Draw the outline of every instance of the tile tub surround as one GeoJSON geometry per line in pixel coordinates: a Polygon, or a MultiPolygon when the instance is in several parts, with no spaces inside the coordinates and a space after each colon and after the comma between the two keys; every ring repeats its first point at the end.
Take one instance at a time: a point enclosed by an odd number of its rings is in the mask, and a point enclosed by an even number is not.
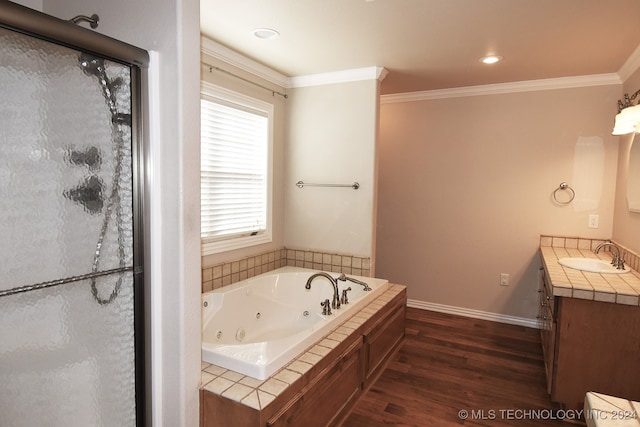
{"type": "Polygon", "coordinates": [[[270,251],[236,260],[203,267],[201,284],[203,293],[225,286],[286,266],[292,266],[361,276],[370,277],[370,258],[356,256],[345,254],[326,253],[314,251],[282,248],[270,251]]]}
{"type": "Polygon", "coordinates": [[[333,349],[339,346],[353,333],[359,330],[375,314],[393,301],[400,294],[405,291],[406,287],[401,285],[392,284],[385,292],[366,306],[347,319],[273,375],[265,380],[258,380],[251,377],[204,362],[202,364],[201,390],[219,395],[256,410],[261,410],[265,408],[279,396],[284,393],[288,393],[287,389],[323,359],[333,349]]]}
{"type": "Polygon", "coordinates": [[[569,257],[585,257],[611,260],[610,252],[603,250],[597,255],[593,252],[594,248],[605,240],[587,239],[572,237],[541,236],[540,249],[542,264],[549,279],[553,296],[568,297],[636,306],[640,306],[640,273],[636,270],[638,266],[638,256],[625,248],[620,248],[630,270],[628,274],[603,274],[581,271],[561,266],[558,262],[558,258],[569,257]]]}
{"type": "Polygon", "coordinates": [[[593,392],[588,392],[585,397],[584,411],[586,423],[588,427],[605,427],[614,426],[621,427],[623,426],[636,427],[640,426],[640,402],[636,402],[616,397],[593,392]]]}
{"type": "Polygon", "coordinates": [[[286,249],[282,248],[276,250],[270,251],[236,260],[208,266],[202,268],[202,293],[208,292],[246,279],[252,277],[283,267],[287,265],[286,256],[286,249]]]}

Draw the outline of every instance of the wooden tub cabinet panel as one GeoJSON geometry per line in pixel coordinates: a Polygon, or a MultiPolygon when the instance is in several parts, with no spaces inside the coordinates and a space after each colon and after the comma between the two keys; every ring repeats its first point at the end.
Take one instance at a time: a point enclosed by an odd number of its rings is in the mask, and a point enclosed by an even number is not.
{"type": "Polygon", "coordinates": [[[368,388],[377,378],[382,372],[391,356],[398,348],[403,341],[405,333],[406,305],[398,305],[389,315],[382,319],[375,325],[364,335],[365,353],[365,387],[368,388]]]}
{"type": "Polygon", "coordinates": [[[350,408],[362,391],[361,383],[361,365],[363,344],[361,340],[356,340],[349,349],[322,372],[305,388],[267,422],[267,427],[304,426],[309,427],[320,427],[328,425],[337,425],[333,421],[343,413],[345,409],[350,408]]]}

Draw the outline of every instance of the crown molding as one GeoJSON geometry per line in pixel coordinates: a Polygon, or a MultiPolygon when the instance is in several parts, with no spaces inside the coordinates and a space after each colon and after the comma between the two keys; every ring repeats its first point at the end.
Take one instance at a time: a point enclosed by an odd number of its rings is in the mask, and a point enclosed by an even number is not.
{"type": "Polygon", "coordinates": [[[286,76],[237,52],[222,45],[204,36],[201,36],[201,53],[207,55],[236,67],[274,84],[284,88],[292,88],[350,82],[365,80],[378,80],[382,81],[389,72],[384,67],[374,66],[342,71],[316,74],[312,75],[293,77],[286,76]]]}
{"type": "Polygon", "coordinates": [[[623,65],[618,72],[619,77],[623,83],[640,68],[640,44],[623,65]]]}
{"type": "MultiPolygon", "coordinates": [[[[381,103],[408,102],[474,96],[546,90],[621,84],[640,68],[640,45],[617,73],[601,74],[495,84],[393,94],[381,95],[381,103]]],[[[289,77],[251,59],[204,36],[201,36],[201,52],[284,88],[292,88],[303,87],[368,80],[377,80],[382,81],[390,72],[384,67],[374,66],[348,70],[302,76],[289,77]]]]}
{"type": "Polygon", "coordinates": [[[201,36],[201,53],[222,61],[252,74],[256,76],[286,89],[290,78],[268,67],[242,55],[233,50],[226,47],[206,37],[201,36]]]}
{"type": "Polygon", "coordinates": [[[602,74],[525,81],[497,84],[483,85],[415,92],[381,95],[381,103],[389,103],[408,102],[462,97],[524,92],[561,89],[595,86],[616,85],[622,84],[622,80],[617,73],[602,74]]]}
{"type": "Polygon", "coordinates": [[[289,86],[286,88],[294,88],[332,84],[368,80],[377,80],[381,81],[387,76],[388,72],[384,67],[374,66],[366,67],[348,70],[293,77],[289,78],[289,86]]]}

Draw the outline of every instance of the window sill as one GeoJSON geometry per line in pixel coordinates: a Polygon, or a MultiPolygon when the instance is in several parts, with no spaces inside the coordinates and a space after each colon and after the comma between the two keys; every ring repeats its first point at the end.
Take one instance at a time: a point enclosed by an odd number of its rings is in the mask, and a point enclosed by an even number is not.
{"type": "Polygon", "coordinates": [[[261,244],[272,243],[272,236],[270,232],[254,236],[246,236],[227,240],[207,242],[205,241],[201,241],[201,252],[202,256],[205,256],[249,247],[261,244]]]}

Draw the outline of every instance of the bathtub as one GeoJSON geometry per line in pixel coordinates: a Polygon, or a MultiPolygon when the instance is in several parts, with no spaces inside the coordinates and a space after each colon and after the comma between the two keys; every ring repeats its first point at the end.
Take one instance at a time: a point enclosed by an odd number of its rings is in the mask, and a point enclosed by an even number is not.
{"type": "MultiPolygon", "coordinates": [[[[314,279],[309,290],[304,289],[307,279],[319,271],[293,267],[285,267],[206,293],[202,295],[202,360],[261,380],[266,379],[306,349],[385,291],[389,287],[388,280],[346,275],[367,283],[373,290],[365,292],[363,286],[355,283],[339,281],[340,296],[343,289],[350,287],[349,303],[338,309],[332,309],[332,315],[322,315],[321,302],[327,299],[332,300],[333,288],[328,279],[321,277],[314,279]]],[[[338,273],[328,273],[333,277],[339,277],[338,273]]]]}

